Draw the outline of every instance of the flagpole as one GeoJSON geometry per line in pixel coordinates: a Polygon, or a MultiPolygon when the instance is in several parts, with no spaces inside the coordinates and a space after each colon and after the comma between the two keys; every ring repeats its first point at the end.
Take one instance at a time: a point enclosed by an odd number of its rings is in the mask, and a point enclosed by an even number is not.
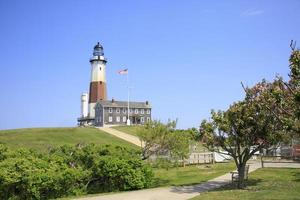
{"type": "Polygon", "coordinates": [[[126,79],[127,81],[127,94],[128,92],[127,97],[128,97],[127,100],[128,100],[127,103],[127,126],[130,126],[130,122],[129,113],[130,110],[129,105],[129,85],[128,74],[129,74],[127,69],[126,79]]]}

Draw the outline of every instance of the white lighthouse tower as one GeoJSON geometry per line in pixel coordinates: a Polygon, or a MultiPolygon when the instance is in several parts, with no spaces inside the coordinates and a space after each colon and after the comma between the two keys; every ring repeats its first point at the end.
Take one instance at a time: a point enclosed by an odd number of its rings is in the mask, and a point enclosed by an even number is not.
{"type": "Polygon", "coordinates": [[[91,76],[89,92],[89,96],[88,117],[90,118],[94,118],[95,116],[95,106],[97,102],[98,101],[103,100],[107,100],[106,79],[106,62],[107,62],[104,56],[103,48],[98,42],[95,46],[94,48],[93,55],[90,60],[91,66],[91,76]]]}

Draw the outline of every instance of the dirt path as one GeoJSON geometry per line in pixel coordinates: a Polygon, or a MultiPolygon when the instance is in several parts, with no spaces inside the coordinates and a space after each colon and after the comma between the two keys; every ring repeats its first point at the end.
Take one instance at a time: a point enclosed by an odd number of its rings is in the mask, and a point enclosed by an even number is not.
{"type": "Polygon", "coordinates": [[[110,134],[120,138],[121,139],[122,139],[138,146],[141,147],[141,144],[143,148],[144,144],[144,143],[140,141],[140,139],[138,137],[125,133],[109,127],[99,127],[99,129],[110,134]]]}

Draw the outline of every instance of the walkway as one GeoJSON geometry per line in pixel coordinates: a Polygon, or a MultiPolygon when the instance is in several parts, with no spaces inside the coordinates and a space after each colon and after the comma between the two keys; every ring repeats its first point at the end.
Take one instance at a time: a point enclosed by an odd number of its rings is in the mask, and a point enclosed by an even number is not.
{"type": "MultiPolygon", "coordinates": [[[[222,186],[231,182],[231,173],[226,174],[218,177],[214,179],[208,181],[204,183],[190,186],[177,186],[161,188],[149,189],[134,191],[117,193],[115,194],[111,194],[94,197],[81,198],[77,200],[142,200],[140,199],[147,200],[163,200],[167,199],[178,200],[184,200],[192,198],[198,195],[202,192],[214,189],[222,186]]],[[[250,166],[249,172],[252,172],[261,167],[260,163],[251,163],[250,166]]]]}
{"type": "Polygon", "coordinates": [[[144,144],[143,142],[141,143],[140,139],[138,137],[125,133],[109,127],[99,127],[99,129],[110,134],[115,136],[119,138],[129,142],[138,146],[141,147],[141,144],[143,148],[144,144]]]}

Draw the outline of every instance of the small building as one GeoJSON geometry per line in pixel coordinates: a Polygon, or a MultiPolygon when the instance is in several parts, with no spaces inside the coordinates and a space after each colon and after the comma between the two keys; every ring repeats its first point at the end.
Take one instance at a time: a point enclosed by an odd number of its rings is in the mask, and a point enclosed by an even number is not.
{"type": "Polygon", "coordinates": [[[126,101],[116,101],[113,99],[109,101],[105,100],[96,102],[95,110],[95,114],[94,125],[96,126],[100,126],[100,127],[108,125],[126,125],[126,124],[128,117],[129,117],[131,124],[136,125],[145,123],[151,121],[151,107],[148,101],[144,102],[129,102],[129,114],[128,111],[128,102],[126,101]]]}

